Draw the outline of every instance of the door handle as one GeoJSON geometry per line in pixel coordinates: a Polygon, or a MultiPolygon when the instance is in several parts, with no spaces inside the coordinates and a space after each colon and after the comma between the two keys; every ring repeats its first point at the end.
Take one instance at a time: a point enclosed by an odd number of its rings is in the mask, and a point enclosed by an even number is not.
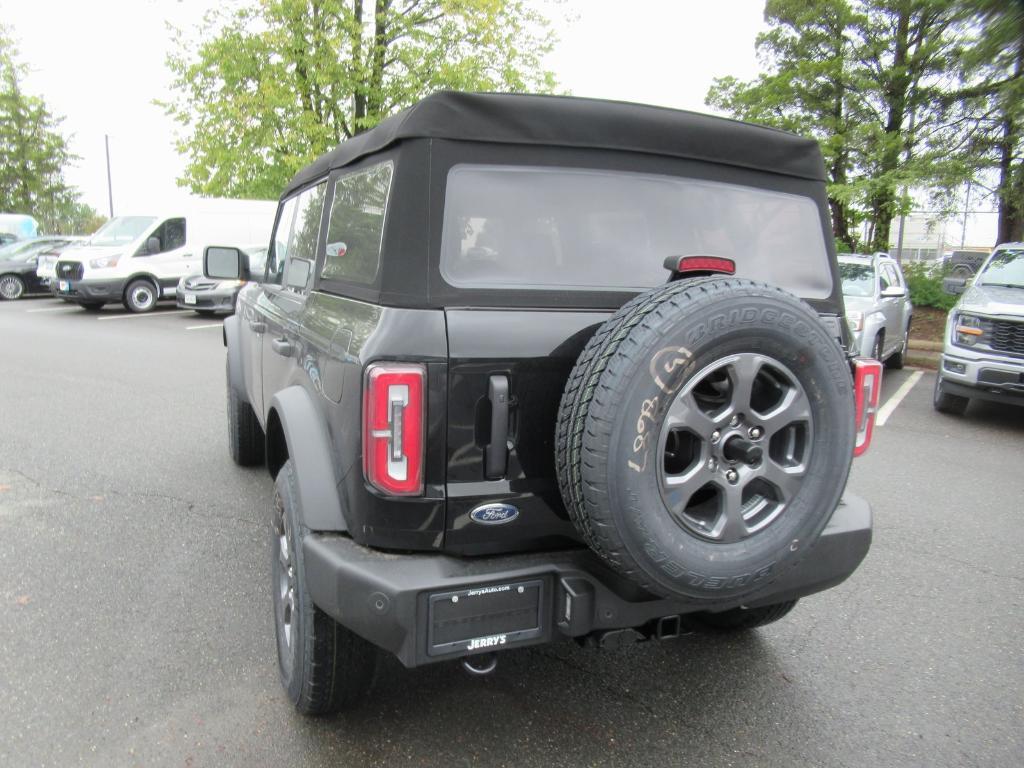
{"type": "Polygon", "coordinates": [[[249,326],[252,331],[258,334],[263,334],[266,330],[266,324],[262,322],[258,321],[250,321],[249,326]]]}
{"type": "Polygon", "coordinates": [[[271,347],[274,352],[285,357],[290,357],[293,355],[295,347],[287,338],[280,338],[271,340],[271,347]]]}
{"type": "Polygon", "coordinates": [[[508,377],[501,375],[492,375],[489,380],[489,398],[491,405],[491,428],[490,441],[485,450],[485,478],[490,479],[498,479],[504,476],[507,471],[509,413],[509,392],[508,377]]]}

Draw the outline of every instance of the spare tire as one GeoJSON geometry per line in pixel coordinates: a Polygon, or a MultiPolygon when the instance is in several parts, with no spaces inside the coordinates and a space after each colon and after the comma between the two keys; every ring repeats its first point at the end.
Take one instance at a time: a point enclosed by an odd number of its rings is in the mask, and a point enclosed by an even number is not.
{"type": "Polygon", "coordinates": [[[663,596],[708,599],[736,598],[763,589],[800,560],[814,544],[841,498],[852,459],[854,424],[852,383],[845,354],[809,305],[779,288],[736,278],[710,277],[676,281],[637,297],[601,326],[579,357],[562,398],[556,432],[558,481],[569,515],[587,543],[615,569],[649,591],[663,596]]]}

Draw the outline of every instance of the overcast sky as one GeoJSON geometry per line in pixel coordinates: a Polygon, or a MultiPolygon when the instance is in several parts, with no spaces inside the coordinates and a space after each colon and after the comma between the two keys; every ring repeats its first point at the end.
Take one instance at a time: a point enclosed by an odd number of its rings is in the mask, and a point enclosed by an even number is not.
{"type": "MultiPolygon", "coordinates": [[[[185,165],[172,146],[175,126],[152,101],[169,95],[169,76],[164,63],[171,42],[167,22],[191,30],[210,7],[227,4],[228,0],[0,0],[0,19],[12,29],[23,61],[31,66],[27,89],[43,96],[54,113],[65,116],[64,128],[80,161],[67,175],[89,204],[104,213],[108,213],[104,136],[109,134],[115,214],[165,206],[183,194],[174,183],[185,165]]],[[[571,0],[553,6],[537,0],[537,4],[549,11],[560,41],[547,63],[563,87],[575,95],[627,100],[705,112],[704,96],[714,77],[729,74],[746,79],[759,72],[753,41],[763,25],[764,0],[571,0]]]]}

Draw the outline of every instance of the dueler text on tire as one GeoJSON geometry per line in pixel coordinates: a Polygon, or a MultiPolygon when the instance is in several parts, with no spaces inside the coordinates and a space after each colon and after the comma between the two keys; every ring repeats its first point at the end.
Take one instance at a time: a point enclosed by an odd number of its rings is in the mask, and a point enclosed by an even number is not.
{"type": "Polygon", "coordinates": [[[840,499],[851,462],[854,437],[852,381],[844,353],[808,304],[777,288],[745,280],[720,277],[673,282],[640,297],[610,319],[580,357],[562,399],[556,436],[560,487],[569,513],[586,540],[610,565],[657,595],[715,599],[742,596],[763,588],[802,559],[813,546],[840,499]]]}
{"type": "Polygon", "coordinates": [[[374,646],[337,623],[313,603],[306,585],[302,540],[307,531],[301,526],[292,462],[287,460],[276,477],[271,530],[272,585],[279,668],[282,684],[295,708],[303,714],[317,715],[333,713],[358,702],[370,689],[376,670],[378,651],[374,646]]]}

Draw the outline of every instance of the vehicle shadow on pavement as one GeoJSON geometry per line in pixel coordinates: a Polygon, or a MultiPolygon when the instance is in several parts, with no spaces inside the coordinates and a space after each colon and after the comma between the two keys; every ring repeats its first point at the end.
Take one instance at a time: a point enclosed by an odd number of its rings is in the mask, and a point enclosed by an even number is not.
{"type": "Polygon", "coordinates": [[[965,415],[961,419],[972,421],[976,426],[1001,430],[1024,431],[1024,407],[1018,407],[976,400],[971,402],[965,415]]]}
{"type": "Polygon", "coordinates": [[[740,636],[724,637],[693,635],[659,644],[651,643],[616,651],[583,650],[571,642],[502,654],[495,675],[474,680],[452,662],[407,672],[391,659],[383,664],[371,696],[361,711],[335,718],[333,728],[320,725],[318,738],[344,743],[348,749],[365,750],[366,764],[389,764],[400,759],[423,764],[453,765],[488,764],[591,765],[612,762],[688,764],[688,759],[713,754],[737,756],[762,754],[762,742],[779,722],[807,709],[769,643],[755,631],[740,636]]]}

